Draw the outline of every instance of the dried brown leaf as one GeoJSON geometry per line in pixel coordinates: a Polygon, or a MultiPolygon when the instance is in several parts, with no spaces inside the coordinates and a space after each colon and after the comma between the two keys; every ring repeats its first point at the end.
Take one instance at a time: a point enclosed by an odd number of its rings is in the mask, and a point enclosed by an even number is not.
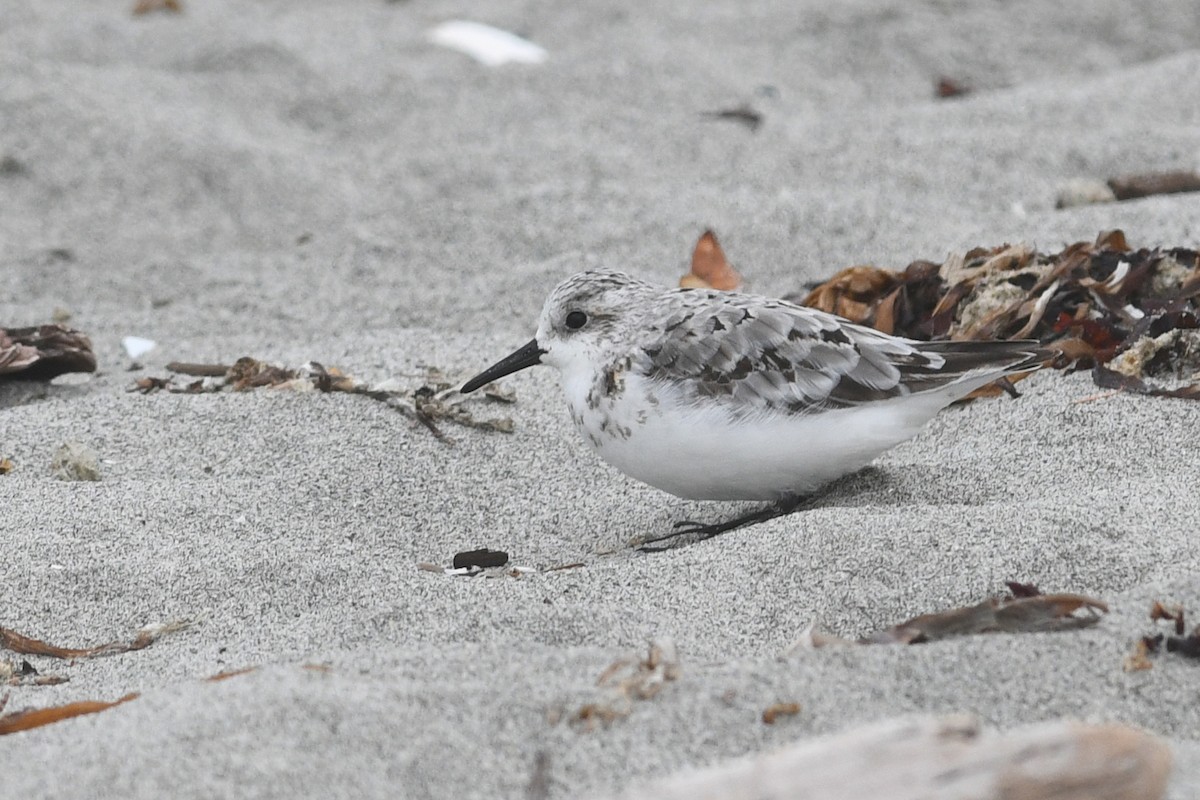
{"type": "Polygon", "coordinates": [[[1184,610],[1181,604],[1173,604],[1169,608],[1160,601],[1155,601],[1150,612],[1150,617],[1152,621],[1166,620],[1174,622],[1174,630],[1176,634],[1182,636],[1185,632],[1186,627],[1184,610]]]}
{"type": "Polygon", "coordinates": [[[706,230],[699,239],[692,254],[691,271],[680,280],[680,288],[703,288],[724,291],[735,291],[741,286],[742,278],[730,265],[715,235],[711,230],[706,230]]]}
{"type": "Polygon", "coordinates": [[[841,316],[854,322],[862,323],[867,321],[883,298],[896,287],[900,279],[897,273],[871,266],[856,266],[843,269],[814,289],[802,300],[801,304],[841,316]]]}
{"type": "Polygon", "coordinates": [[[1120,229],[1111,229],[1100,232],[1095,241],[1095,245],[1099,248],[1106,248],[1124,253],[1130,251],[1124,231],[1120,229]]]}

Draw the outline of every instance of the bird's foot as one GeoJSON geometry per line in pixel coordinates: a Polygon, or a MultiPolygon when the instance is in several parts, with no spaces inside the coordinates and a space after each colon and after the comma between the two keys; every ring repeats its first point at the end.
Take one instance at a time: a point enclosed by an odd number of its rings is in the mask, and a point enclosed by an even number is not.
{"type": "Polygon", "coordinates": [[[729,531],[753,525],[793,513],[808,501],[805,497],[791,497],[776,502],[756,511],[722,522],[706,524],[691,520],[683,520],[675,523],[673,532],[644,540],[637,549],[642,552],[661,552],[672,548],[659,544],[681,536],[694,536],[701,541],[729,531]]]}

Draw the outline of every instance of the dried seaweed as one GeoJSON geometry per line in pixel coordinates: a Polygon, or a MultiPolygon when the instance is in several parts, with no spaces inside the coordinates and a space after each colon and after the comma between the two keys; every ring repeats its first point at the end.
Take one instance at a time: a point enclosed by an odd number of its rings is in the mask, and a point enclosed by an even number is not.
{"type": "Polygon", "coordinates": [[[226,670],[207,677],[203,679],[205,682],[214,683],[255,672],[258,668],[253,666],[234,669],[226,670]]]}
{"type": "Polygon", "coordinates": [[[1164,648],[1166,652],[1192,659],[1200,659],[1200,625],[1187,632],[1184,608],[1179,604],[1168,605],[1156,600],[1151,608],[1149,616],[1154,623],[1165,621],[1172,624],[1173,635],[1165,635],[1159,632],[1142,637],[1135,642],[1134,649],[1125,659],[1124,666],[1125,671],[1150,670],[1154,664],[1149,657],[1164,648]]]}
{"type": "Polygon", "coordinates": [[[34,655],[62,659],[81,659],[99,657],[140,650],[152,644],[164,635],[182,630],[190,625],[189,621],[181,620],[168,623],[147,625],[140,629],[132,640],[124,641],[119,640],[100,645],[83,648],[65,648],[23,635],[7,628],[0,627],[0,648],[22,655],[34,655]]]}
{"type": "Polygon", "coordinates": [[[34,327],[0,329],[0,379],[15,377],[26,380],[37,380],[48,381],[62,374],[80,372],[95,372],[97,364],[90,340],[87,336],[78,331],[59,324],[48,324],[34,327]]]}
{"type": "Polygon", "coordinates": [[[956,79],[945,76],[941,76],[936,80],[934,91],[936,97],[940,99],[945,99],[962,96],[971,93],[972,89],[966,84],[956,79]]]}
{"type": "Polygon", "coordinates": [[[994,633],[1027,633],[1054,632],[1079,629],[1096,625],[1109,608],[1103,601],[1078,594],[1044,594],[1034,585],[1008,581],[1009,593],[998,597],[989,598],[975,605],[921,615],[854,641],[824,633],[812,624],[786,652],[850,644],[920,644],[959,636],[994,633]]]}
{"type": "Polygon", "coordinates": [[[0,717],[0,736],[33,729],[74,717],[97,713],[133,700],[141,695],[137,693],[131,693],[115,701],[80,701],[47,708],[11,712],[0,717]]]}
{"type": "Polygon", "coordinates": [[[155,12],[166,12],[179,13],[183,11],[182,3],[178,0],[137,0],[132,10],[132,14],[136,16],[144,15],[155,12]]]}
{"type": "Polygon", "coordinates": [[[1040,594],[1031,596],[992,598],[972,606],[919,616],[865,638],[862,643],[881,644],[913,644],[930,642],[957,636],[990,633],[1018,633],[1062,631],[1092,626],[1099,621],[1101,612],[1106,613],[1108,608],[1102,601],[1075,594],[1040,594]],[[1081,616],[1074,616],[1080,610],[1087,612],[1081,616]]]}
{"type": "Polygon", "coordinates": [[[485,386],[481,396],[464,395],[437,369],[429,369],[421,377],[423,382],[415,386],[404,386],[392,381],[371,385],[348,376],[339,369],[312,361],[294,370],[249,357],[242,357],[232,365],[171,362],[167,367],[175,374],[169,377],[144,377],[134,383],[128,391],[150,394],[160,391],[187,394],[212,393],[227,391],[239,392],[267,388],[303,391],[339,392],[364,396],[383,403],[422,424],[439,440],[450,445],[454,443],[437,425],[443,421],[487,431],[511,433],[515,427],[511,417],[475,418],[468,406],[481,402],[511,404],[515,401],[515,394],[494,385],[485,386]],[[176,375],[200,378],[193,381],[178,381],[176,375]]]}
{"type": "Polygon", "coordinates": [[[0,660],[0,685],[15,686],[47,686],[58,685],[69,681],[66,676],[42,674],[26,660],[22,660],[19,665],[9,660],[0,660]]]}
{"type": "Polygon", "coordinates": [[[596,683],[601,696],[594,701],[585,704],[568,717],[571,723],[589,732],[599,724],[609,724],[630,714],[635,701],[649,700],[657,695],[667,683],[677,680],[680,674],[680,664],[674,643],[666,638],[651,642],[646,658],[632,656],[619,659],[607,667],[598,678],[596,683]]]}
{"type": "MultiPolygon", "coordinates": [[[[85,648],[66,648],[24,635],[8,628],[0,627],[0,648],[22,655],[31,655],[66,660],[75,660],[109,656],[144,649],[166,634],[181,630],[191,624],[185,621],[176,621],[171,623],[147,625],[140,629],[132,640],[120,640],[85,648]]],[[[113,703],[88,701],[32,711],[16,712],[0,718],[0,735],[25,730],[83,714],[94,713],[124,702],[137,696],[131,695],[113,703]]],[[[67,677],[56,675],[41,675],[29,662],[23,661],[19,670],[9,668],[0,670],[0,678],[9,685],[28,685],[43,686],[56,685],[67,681],[67,677]]],[[[4,667],[11,662],[0,662],[0,667],[4,667]]]]}
{"type": "Polygon", "coordinates": [[[803,293],[785,298],[836,314],[892,334],[919,340],[941,339],[974,340],[1036,338],[1056,354],[1050,365],[1065,370],[1093,369],[1093,379],[1100,388],[1200,400],[1200,252],[1182,248],[1131,249],[1121,230],[1102,232],[1094,243],[1078,242],[1057,253],[1043,254],[1025,245],[1010,245],[949,255],[941,265],[918,260],[899,272],[867,266],[850,267],[803,293]]]}

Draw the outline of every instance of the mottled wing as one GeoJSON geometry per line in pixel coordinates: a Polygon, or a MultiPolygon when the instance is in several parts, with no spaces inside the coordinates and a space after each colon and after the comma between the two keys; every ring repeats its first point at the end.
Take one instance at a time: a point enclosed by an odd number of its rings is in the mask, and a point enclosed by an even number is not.
{"type": "Polygon", "coordinates": [[[636,369],[652,379],[669,380],[695,397],[717,399],[738,415],[763,411],[801,413],[846,407],[932,390],[962,378],[966,373],[985,369],[1004,374],[1006,366],[1029,357],[1028,343],[959,343],[919,343],[892,337],[825,313],[777,301],[739,295],[702,292],[673,294],[679,304],[663,325],[648,326],[636,369]]]}

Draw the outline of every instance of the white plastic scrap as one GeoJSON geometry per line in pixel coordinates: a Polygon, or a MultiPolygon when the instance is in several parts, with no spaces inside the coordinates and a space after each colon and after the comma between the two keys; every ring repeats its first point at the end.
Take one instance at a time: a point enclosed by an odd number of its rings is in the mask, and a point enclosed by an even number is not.
{"type": "Polygon", "coordinates": [[[154,341],[146,338],[135,336],[127,336],[122,339],[122,344],[129,357],[135,360],[154,349],[158,344],[154,341]]]}
{"type": "Polygon", "coordinates": [[[433,43],[465,53],[486,66],[495,67],[508,63],[541,64],[549,57],[547,51],[538,45],[509,32],[484,24],[470,21],[452,20],[440,24],[427,33],[427,39],[433,43]]]}

